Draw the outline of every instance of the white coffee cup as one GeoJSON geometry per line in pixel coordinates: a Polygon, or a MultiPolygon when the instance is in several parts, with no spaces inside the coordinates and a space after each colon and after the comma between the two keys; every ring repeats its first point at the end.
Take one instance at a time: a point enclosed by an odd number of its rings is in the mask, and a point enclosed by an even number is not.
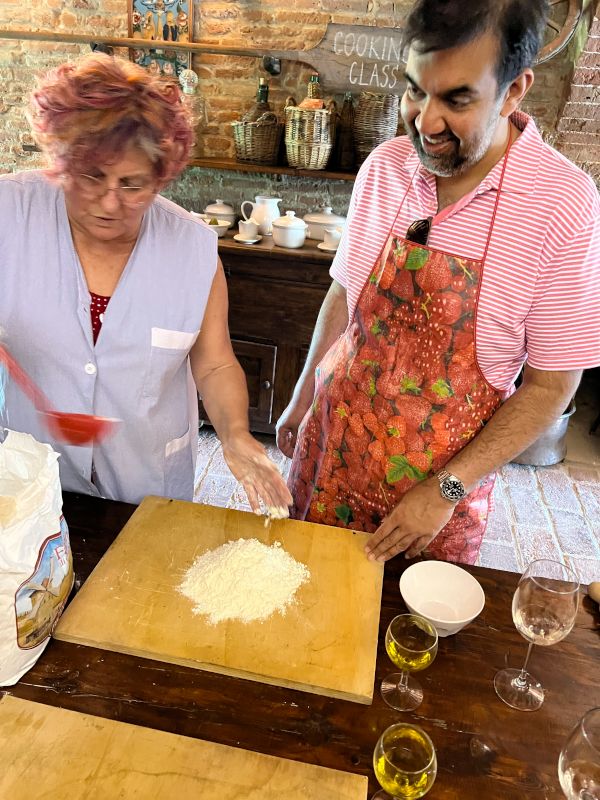
{"type": "Polygon", "coordinates": [[[252,219],[246,220],[242,220],[238,222],[239,232],[240,236],[245,239],[253,239],[257,238],[258,234],[258,223],[252,219]]]}
{"type": "Polygon", "coordinates": [[[324,228],[324,245],[329,248],[337,248],[341,238],[342,233],[340,228],[324,228]]]}

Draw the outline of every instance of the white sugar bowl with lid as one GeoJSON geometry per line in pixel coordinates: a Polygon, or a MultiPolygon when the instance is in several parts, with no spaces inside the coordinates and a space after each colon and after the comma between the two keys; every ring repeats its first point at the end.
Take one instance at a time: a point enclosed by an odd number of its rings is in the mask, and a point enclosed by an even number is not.
{"type": "Polygon", "coordinates": [[[305,242],[307,225],[304,221],[296,216],[294,211],[287,211],[285,215],[274,220],[272,224],[272,232],[274,244],[281,247],[290,248],[301,248],[305,242]]]}
{"type": "Polygon", "coordinates": [[[308,224],[307,237],[308,238],[324,241],[325,236],[324,232],[326,228],[339,228],[343,229],[346,223],[346,218],[342,216],[335,214],[330,206],[322,206],[321,211],[307,213],[303,219],[308,224]]]}
{"type": "Polygon", "coordinates": [[[236,219],[236,214],[234,208],[226,203],[221,199],[216,199],[216,201],[207,205],[204,210],[205,214],[212,218],[216,218],[220,220],[226,220],[230,223],[230,227],[233,225],[236,219]]]}

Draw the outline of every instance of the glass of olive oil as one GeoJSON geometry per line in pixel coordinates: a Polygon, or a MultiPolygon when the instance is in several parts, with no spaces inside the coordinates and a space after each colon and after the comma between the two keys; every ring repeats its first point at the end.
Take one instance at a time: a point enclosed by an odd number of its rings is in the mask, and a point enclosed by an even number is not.
{"type": "Polygon", "coordinates": [[[387,675],[382,682],[380,691],[383,699],[389,706],[399,711],[410,711],[418,707],[423,700],[423,690],[420,684],[410,673],[421,671],[430,665],[436,657],[438,648],[438,635],[434,626],[425,618],[412,614],[403,614],[393,618],[388,627],[385,639],[386,651],[391,660],[402,672],[387,675]]]}
{"type": "Polygon", "coordinates": [[[372,800],[386,800],[390,798],[405,798],[414,799],[423,797],[430,789],[435,781],[437,770],[437,761],[433,743],[425,731],[418,726],[401,723],[397,723],[387,728],[380,737],[374,750],[373,763],[376,777],[383,790],[375,794],[372,800]]]}

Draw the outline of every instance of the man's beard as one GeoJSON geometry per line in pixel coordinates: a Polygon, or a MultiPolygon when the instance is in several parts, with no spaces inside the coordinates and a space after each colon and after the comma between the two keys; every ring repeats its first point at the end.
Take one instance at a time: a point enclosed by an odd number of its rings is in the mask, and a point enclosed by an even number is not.
{"type": "Polygon", "coordinates": [[[438,155],[429,154],[424,149],[418,132],[414,123],[405,124],[407,132],[422,164],[429,172],[439,177],[454,177],[462,175],[482,159],[491,145],[495,130],[495,124],[492,117],[481,138],[465,143],[461,146],[460,140],[449,131],[434,138],[439,139],[447,138],[452,146],[449,151],[438,155]]]}

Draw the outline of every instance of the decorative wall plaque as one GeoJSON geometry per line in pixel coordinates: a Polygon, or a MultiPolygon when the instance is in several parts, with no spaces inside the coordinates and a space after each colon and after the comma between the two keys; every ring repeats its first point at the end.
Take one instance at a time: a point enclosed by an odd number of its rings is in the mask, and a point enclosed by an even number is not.
{"type": "MultiPolygon", "coordinates": [[[[191,41],[193,5],[192,0],[128,0],[129,35],[133,38],[143,40],[145,45],[148,41],[158,40],[162,42],[185,43],[191,41]]],[[[130,59],[148,69],[151,73],[169,78],[176,78],[182,70],[191,68],[191,53],[181,50],[169,49],[163,46],[156,49],[130,49],[130,59]]]]}

